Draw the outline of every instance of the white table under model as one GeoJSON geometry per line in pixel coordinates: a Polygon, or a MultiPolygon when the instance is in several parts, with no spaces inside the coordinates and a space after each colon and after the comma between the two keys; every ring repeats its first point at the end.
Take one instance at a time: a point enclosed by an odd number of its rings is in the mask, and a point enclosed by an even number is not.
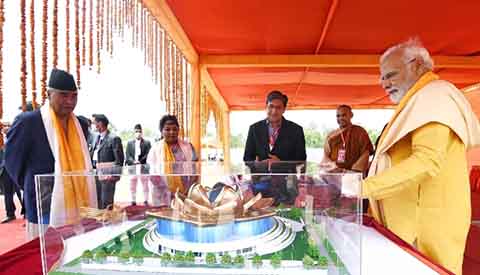
{"type": "MultiPolygon", "coordinates": [[[[351,275],[382,275],[386,274],[393,275],[402,275],[407,274],[424,275],[439,274],[372,228],[359,225],[362,243],[361,272],[357,264],[356,271],[351,271],[351,275]]],[[[138,274],[142,272],[146,274],[293,274],[297,275],[306,274],[336,274],[330,270],[307,270],[299,268],[297,264],[285,262],[285,268],[274,269],[270,267],[268,261],[264,261],[264,267],[257,269],[243,268],[245,269],[200,268],[172,267],[168,268],[162,267],[158,258],[145,258],[144,263],[140,266],[132,264],[127,265],[118,263],[98,264],[82,264],[81,268],[62,268],[62,270],[74,272],[83,272],[89,274],[138,274]]],[[[121,224],[107,227],[102,227],[86,233],[65,240],[65,251],[60,266],[77,258],[87,249],[91,250],[108,241],[114,237],[141,223],[141,221],[129,221],[121,224]]],[[[350,271],[349,263],[359,261],[355,259],[347,259],[348,254],[337,251],[340,257],[350,271]]]]}

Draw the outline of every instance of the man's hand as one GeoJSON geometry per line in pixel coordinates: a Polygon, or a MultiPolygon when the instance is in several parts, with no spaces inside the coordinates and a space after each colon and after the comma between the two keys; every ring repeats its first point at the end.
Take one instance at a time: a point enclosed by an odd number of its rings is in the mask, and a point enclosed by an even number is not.
{"type": "Polygon", "coordinates": [[[272,162],[273,163],[281,161],[276,155],[268,154],[269,158],[265,160],[267,162],[268,170],[272,170],[271,169],[272,162]]]}
{"type": "Polygon", "coordinates": [[[327,161],[324,157],[324,159],[319,165],[321,170],[327,171],[331,171],[337,168],[337,167],[336,163],[328,159],[327,161]]]}
{"type": "Polygon", "coordinates": [[[280,159],[275,155],[269,154],[269,159],[267,159],[273,162],[274,161],[280,161],[280,159]]]}
{"type": "Polygon", "coordinates": [[[135,160],[134,163],[136,165],[141,163],[137,160],[135,160]]]}

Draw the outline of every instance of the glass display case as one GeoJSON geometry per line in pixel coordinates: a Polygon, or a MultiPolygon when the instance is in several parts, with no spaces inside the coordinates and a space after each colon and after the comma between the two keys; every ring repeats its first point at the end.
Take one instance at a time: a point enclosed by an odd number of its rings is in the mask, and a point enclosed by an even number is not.
{"type": "Polygon", "coordinates": [[[325,172],[317,163],[276,162],[272,163],[256,162],[230,167],[201,163],[164,163],[161,167],[120,167],[100,166],[96,171],[36,176],[36,187],[41,254],[44,274],[263,274],[361,274],[361,244],[362,202],[359,198],[361,174],[345,171],[325,172]]]}

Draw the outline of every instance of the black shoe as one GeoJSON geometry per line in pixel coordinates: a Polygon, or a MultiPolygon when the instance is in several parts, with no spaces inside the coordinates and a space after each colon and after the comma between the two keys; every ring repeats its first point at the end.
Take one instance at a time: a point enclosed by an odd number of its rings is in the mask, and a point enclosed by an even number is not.
{"type": "Polygon", "coordinates": [[[0,223],[2,224],[7,223],[16,219],[16,217],[14,216],[7,216],[7,217],[3,219],[0,223]]]}
{"type": "Polygon", "coordinates": [[[131,206],[136,206],[136,202],[131,202],[131,206]]]}

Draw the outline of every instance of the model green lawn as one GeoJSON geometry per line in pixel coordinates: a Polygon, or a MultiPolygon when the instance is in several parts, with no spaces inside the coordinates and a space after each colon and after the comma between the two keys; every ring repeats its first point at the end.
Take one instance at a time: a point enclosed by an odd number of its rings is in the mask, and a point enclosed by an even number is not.
{"type": "MultiPolygon", "coordinates": [[[[145,249],[143,245],[143,238],[148,232],[147,225],[153,221],[151,218],[138,225],[117,236],[105,243],[92,250],[84,251],[82,256],[69,263],[67,266],[74,266],[81,262],[87,262],[103,263],[108,256],[116,256],[119,263],[132,263],[141,264],[144,258],[158,258],[161,264],[165,266],[191,267],[236,268],[243,267],[247,259],[242,256],[232,257],[230,255],[216,256],[212,253],[206,256],[206,260],[201,262],[196,262],[192,252],[171,254],[167,253],[160,255],[151,252],[145,249]]],[[[289,246],[278,252],[261,256],[255,255],[249,259],[255,267],[259,268],[263,265],[263,260],[268,260],[273,267],[280,267],[282,261],[302,261],[305,268],[310,269],[320,268],[325,269],[331,263],[345,271],[340,274],[349,274],[346,271],[330,243],[325,239],[322,244],[327,252],[328,256],[320,254],[320,250],[309,237],[308,232],[304,231],[296,232],[295,241],[289,246]]],[[[303,222],[303,210],[296,208],[289,209],[281,208],[278,212],[278,216],[299,222],[303,222]]]]}

